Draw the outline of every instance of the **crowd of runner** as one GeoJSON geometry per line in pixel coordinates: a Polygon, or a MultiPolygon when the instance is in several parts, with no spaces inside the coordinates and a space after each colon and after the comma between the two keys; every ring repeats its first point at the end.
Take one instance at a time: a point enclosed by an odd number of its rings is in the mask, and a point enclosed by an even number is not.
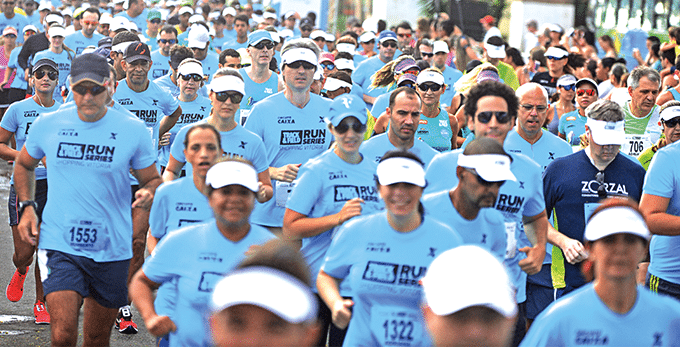
{"type": "Polygon", "coordinates": [[[212,1],[18,2],[3,0],[0,17],[0,158],[14,163],[8,206],[16,269],[5,291],[9,301],[20,301],[31,265],[36,278],[35,324],[49,324],[53,346],[72,346],[81,338],[85,346],[108,346],[112,327],[124,334],[138,333],[130,305],[134,304],[158,346],[473,346],[680,345],[680,260],[675,247],[680,247],[680,168],[677,163],[680,116],[680,28],[669,28],[670,43],[650,35],[629,61],[618,56],[614,39],[582,27],[567,30],[555,24],[527,21],[521,47],[510,47],[490,15],[478,19],[486,34],[480,42],[462,32],[445,13],[411,23],[347,17],[345,27],[331,33],[318,29],[316,15],[212,1]],[[82,334],[77,325],[82,306],[84,317],[82,334]]]}

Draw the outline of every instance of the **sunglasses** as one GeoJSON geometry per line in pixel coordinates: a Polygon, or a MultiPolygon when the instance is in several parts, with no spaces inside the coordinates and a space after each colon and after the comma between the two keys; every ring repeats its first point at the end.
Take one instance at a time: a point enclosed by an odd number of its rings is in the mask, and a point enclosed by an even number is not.
{"type": "Polygon", "coordinates": [[[504,181],[497,181],[493,182],[485,180],[473,170],[468,169],[467,171],[468,171],[473,174],[476,178],[479,184],[485,186],[491,186],[496,185],[500,187],[501,186],[506,182],[504,181]]]}
{"type": "Polygon", "coordinates": [[[425,92],[431,90],[434,92],[436,92],[440,90],[442,86],[435,83],[423,83],[418,85],[418,88],[425,92]]]}
{"type": "Polygon", "coordinates": [[[161,20],[159,19],[153,19],[149,21],[153,24],[160,24],[161,22],[161,20]]]}
{"type": "Polygon", "coordinates": [[[5,35],[4,36],[4,37],[9,38],[15,38],[18,36],[14,34],[7,34],[5,35]]]}
{"type": "Polygon", "coordinates": [[[34,75],[38,80],[42,79],[46,74],[50,80],[57,80],[59,75],[57,71],[47,71],[43,69],[36,71],[34,75]]]}
{"type": "MultiPolygon", "coordinates": [[[[347,132],[350,128],[350,127],[347,122],[343,122],[338,125],[338,126],[334,127],[335,131],[339,134],[343,134],[347,132]]],[[[364,133],[366,129],[366,125],[356,122],[358,123],[352,123],[351,127],[354,132],[359,134],[364,133]]]]}
{"type": "Polygon", "coordinates": [[[385,48],[391,47],[389,48],[395,48],[397,47],[397,43],[391,40],[387,41],[385,41],[381,43],[381,46],[385,48]]]}
{"type": "Polygon", "coordinates": [[[512,117],[507,112],[503,111],[485,111],[477,114],[478,121],[485,124],[490,122],[492,117],[495,116],[498,123],[504,124],[510,122],[512,117]]]}
{"type": "Polygon", "coordinates": [[[530,112],[534,109],[539,113],[543,112],[547,110],[547,106],[541,105],[522,104],[522,105],[519,106],[522,107],[525,111],[530,112]]]}
{"type": "Polygon", "coordinates": [[[86,87],[81,84],[78,85],[74,86],[73,85],[72,89],[74,92],[80,95],[84,95],[89,92],[92,96],[96,96],[100,94],[106,90],[106,86],[104,86],[94,85],[90,87],[86,87]]]}
{"type": "Polygon", "coordinates": [[[195,82],[199,82],[204,79],[203,78],[201,75],[195,74],[190,74],[186,75],[180,75],[181,79],[185,81],[193,80],[195,82]]]}
{"type": "Polygon", "coordinates": [[[434,56],[434,53],[421,52],[421,56],[425,58],[426,57],[430,58],[434,56]]]}
{"type": "Polygon", "coordinates": [[[229,98],[233,104],[239,104],[243,98],[243,95],[237,92],[231,92],[225,91],[221,92],[217,92],[215,93],[217,101],[224,102],[229,98]]]}
{"type": "Polygon", "coordinates": [[[264,41],[262,41],[252,46],[253,47],[259,50],[264,49],[265,47],[270,50],[272,50],[275,46],[275,45],[272,41],[266,40],[264,41]]]}
{"type": "Polygon", "coordinates": [[[15,2],[3,2],[2,4],[7,6],[11,6],[15,5],[15,2]]]}
{"type": "Polygon", "coordinates": [[[85,25],[97,25],[100,23],[97,21],[84,20],[81,22],[85,25]]]}
{"type": "Polygon", "coordinates": [[[551,60],[561,60],[566,58],[568,57],[563,57],[559,58],[554,56],[546,56],[546,59],[551,60]]]}
{"type": "Polygon", "coordinates": [[[323,69],[332,70],[336,67],[335,66],[333,63],[320,63],[320,64],[323,69]]]}
{"type": "Polygon", "coordinates": [[[588,90],[580,89],[576,91],[577,96],[582,96],[585,94],[589,96],[593,96],[596,95],[596,91],[592,89],[586,89],[588,90]]]}
{"type": "Polygon", "coordinates": [[[363,44],[374,44],[375,42],[375,40],[373,39],[371,40],[370,40],[366,42],[360,42],[363,44]]]}
{"type": "Polygon", "coordinates": [[[571,84],[569,85],[559,86],[562,88],[567,91],[571,91],[574,90],[575,92],[576,88],[575,84],[571,84]]]}
{"type": "Polygon", "coordinates": [[[310,70],[315,69],[316,66],[315,65],[305,61],[296,61],[291,63],[285,64],[290,68],[294,69],[298,69],[301,67],[302,67],[306,70],[310,70]]]}
{"type": "Polygon", "coordinates": [[[410,38],[411,36],[411,34],[397,34],[398,37],[403,38],[410,38]]]}
{"type": "Polygon", "coordinates": [[[158,41],[159,43],[168,44],[174,44],[178,41],[175,39],[159,39],[158,41]]]}
{"type": "Polygon", "coordinates": [[[673,119],[663,121],[663,124],[667,126],[668,127],[673,128],[678,124],[680,124],[680,118],[676,118],[678,117],[674,118],[671,118],[673,119]]]}
{"type": "Polygon", "coordinates": [[[601,171],[596,174],[596,181],[599,185],[599,186],[597,190],[598,197],[601,199],[605,199],[607,196],[606,185],[604,181],[604,172],[601,171]]]}

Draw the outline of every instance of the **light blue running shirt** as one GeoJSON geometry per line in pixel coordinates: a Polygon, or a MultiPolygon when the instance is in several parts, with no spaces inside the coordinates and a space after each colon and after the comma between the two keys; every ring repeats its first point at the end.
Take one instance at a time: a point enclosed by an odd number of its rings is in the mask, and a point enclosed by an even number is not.
{"type": "Polygon", "coordinates": [[[76,52],[76,56],[81,54],[86,47],[91,46],[98,47],[98,43],[100,39],[104,38],[103,35],[95,31],[91,38],[86,38],[81,29],[65,37],[64,44],[76,52]]]}
{"type": "Polygon", "coordinates": [[[59,81],[54,91],[53,96],[55,100],[63,100],[62,93],[62,87],[68,89],[68,76],[70,75],[71,67],[71,61],[74,57],[69,52],[64,49],[60,54],[57,54],[48,49],[35,53],[33,60],[33,64],[41,59],[46,59],[51,60],[56,63],[59,71],[59,81]]]}
{"type": "Polygon", "coordinates": [[[278,79],[279,75],[272,71],[270,78],[266,81],[262,83],[256,83],[249,77],[245,69],[238,69],[239,72],[243,78],[245,85],[245,95],[240,104],[240,121],[237,119],[238,124],[244,125],[253,106],[258,102],[278,92],[278,79]]]}
{"type": "Polygon", "coordinates": [[[152,65],[149,71],[148,76],[148,80],[154,80],[158,78],[162,77],[168,74],[170,70],[170,66],[169,64],[170,60],[170,56],[163,56],[160,51],[160,48],[151,52],[152,65]]]}
{"type": "Polygon", "coordinates": [[[180,129],[187,125],[190,125],[196,122],[207,118],[210,114],[212,108],[210,100],[198,94],[195,100],[187,102],[179,101],[179,103],[182,109],[182,113],[174,126],[168,131],[171,135],[169,145],[161,146],[159,156],[159,163],[163,166],[167,166],[172,146],[180,129]]]}
{"type": "MultiPolygon", "coordinates": [[[[385,153],[391,150],[398,150],[389,140],[387,132],[372,137],[368,140],[362,143],[359,151],[368,159],[378,163],[385,153]]],[[[427,166],[430,161],[439,153],[434,149],[424,142],[419,140],[414,140],[414,144],[408,151],[418,156],[425,164],[427,166]]]]}

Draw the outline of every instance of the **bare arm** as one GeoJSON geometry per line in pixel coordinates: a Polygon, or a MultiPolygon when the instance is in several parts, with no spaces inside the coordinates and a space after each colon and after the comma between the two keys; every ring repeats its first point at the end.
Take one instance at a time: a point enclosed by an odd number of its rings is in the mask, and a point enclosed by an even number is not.
{"type": "Polygon", "coordinates": [[[268,169],[258,173],[258,178],[259,188],[257,196],[257,201],[261,203],[267,202],[269,200],[273,197],[273,190],[271,181],[268,169]]]}
{"type": "Polygon", "coordinates": [[[333,278],[322,270],[320,270],[317,279],[317,288],[319,295],[326,304],[331,309],[333,323],[342,330],[347,327],[350,321],[352,314],[350,308],[354,305],[353,300],[341,298],[339,291],[339,287],[340,279],[333,278]]]}
{"type": "Polygon", "coordinates": [[[375,103],[376,98],[374,97],[372,97],[366,94],[363,94],[363,99],[367,104],[371,104],[371,105],[375,103]]]}
{"type": "Polygon", "coordinates": [[[152,235],[151,231],[149,229],[149,231],[147,234],[147,241],[146,243],[148,252],[151,253],[152,253],[155,248],[160,240],[152,235]]]}
{"type": "Polygon", "coordinates": [[[297,176],[298,171],[301,164],[288,164],[281,167],[269,167],[269,174],[270,178],[280,181],[287,182],[293,182],[297,176]]]}
{"type": "Polygon", "coordinates": [[[545,210],[537,215],[528,217],[524,215],[523,219],[524,231],[533,246],[531,247],[525,247],[518,250],[527,254],[527,258],[523,259],[519,263],[520,268],[528,274],[532,275],[538,273],[541,269],[543,261],[545,257],[545,250],[547,238],[547,228],[549,224],[545,210]]]}
{"type": "Polygon", "coordinates": [[[346,202],[342,208],[338,213],[316,218],[311,218],[305,215],[290,209],[286,209],[283,224],[283,235],[290,239],[300,239],[315,236],[342,224],[353,217],[357,216],[361,214],[363,200],[359,198],[355,198],[346,202]]]}
{"type": "MultiPolygon", "coordinates": [[[[14,185],[18,201],[34,200],[35,196],[35,175],[34,168],[39,164],[39,159],[32,158],[28,153],[24,146],[16,158],[14,169],[14,185]]],[[[38,220],[36,212],[32,207],[26,207],[23,214],[20,219],[18,229],[21,237],[24,242],[35,245],[38,234],[38,220]]]]}
{"type": "Polygon", "coordinates": [[[162,118],[162,119],[159,126],[159,138],[160,138],[175,125],[181,114],[182,113],[181,106],[177,106],[179,107],[170,115],[162,118]]]}
{"type": "Polygon", "coordinates": [[[650,231],[654,235],[675,236],[680,235],[680,216],[671,215],[666,212],[671,198],[669,198],[648,194],[643,194],[640,201],[640,209],[645,217],[650,231]]]}
{"type": "Polygon", "coordinates": [[[138,190],[135,195],[135,200],[132,205],[132,208],[142,208],[148,210],[151,208],[154,194],[156,189],[162,182],[155,163],[146,168],[138,170],[133,170],[133,173],[138,180],[140,188],[138,190]]]}
{"type": "Polygon", "coordinates": [[[548,242],[559,247],[562,251],[567,261],[571,264],[575,264],[584,260],[587,259],[587,253],[582,243],[578,240],[572,239],[554,229],[552,225],[548,224],[548,242]]]}
{"type": "Polygon", "coordinates": [[[170,153],[168,164],[165,169],[162,176],[163,182],[168,182],[179,178],[181,170],[186,163],[180,162],[176,159],[170,153]]]}
{"type": "Polygon", "coordinates": [[[15,160],[19,152],[9,146],[10,140],[14,134],[5,129],[0,127],[0,158],[9,161],[15,160]]]}
{"type": "Polygon", "coordinates": [[[449,122],[452,134],[451,141],[451,149],[455,149],[458,148],[457,141],[457,135],[459,131],[458,122],[457,118],[452,114],[450,113],[448,114],[449,118],[449,122]]]}
{"type": "Polygon", "coordinates": [[[144,273],[141,269],[134,275],[129,286],[129,296],[139,311],[149,332],[156,336],[162,336],[172,331],[176,331],[176,325],[168,316],[159,316],[156,312],[154,306],[154,298],[153,291],[159,287],[158,283],[151,281],[144,273]]]}

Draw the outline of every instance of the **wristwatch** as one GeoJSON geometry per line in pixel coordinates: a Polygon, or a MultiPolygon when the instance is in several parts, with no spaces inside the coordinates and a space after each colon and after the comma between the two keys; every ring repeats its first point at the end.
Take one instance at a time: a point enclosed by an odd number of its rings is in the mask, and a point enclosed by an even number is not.
{"type": "Polygon", "coordinates": [[[38,206],[36,202],[32,200],[26,200],[28,201],[23,201],[19,202],[18,207],[18,216],[20,220],[22,215],[23,215],[24,209],[28,206],[32,206],[37,214],[37,212],[38,206]]]}

